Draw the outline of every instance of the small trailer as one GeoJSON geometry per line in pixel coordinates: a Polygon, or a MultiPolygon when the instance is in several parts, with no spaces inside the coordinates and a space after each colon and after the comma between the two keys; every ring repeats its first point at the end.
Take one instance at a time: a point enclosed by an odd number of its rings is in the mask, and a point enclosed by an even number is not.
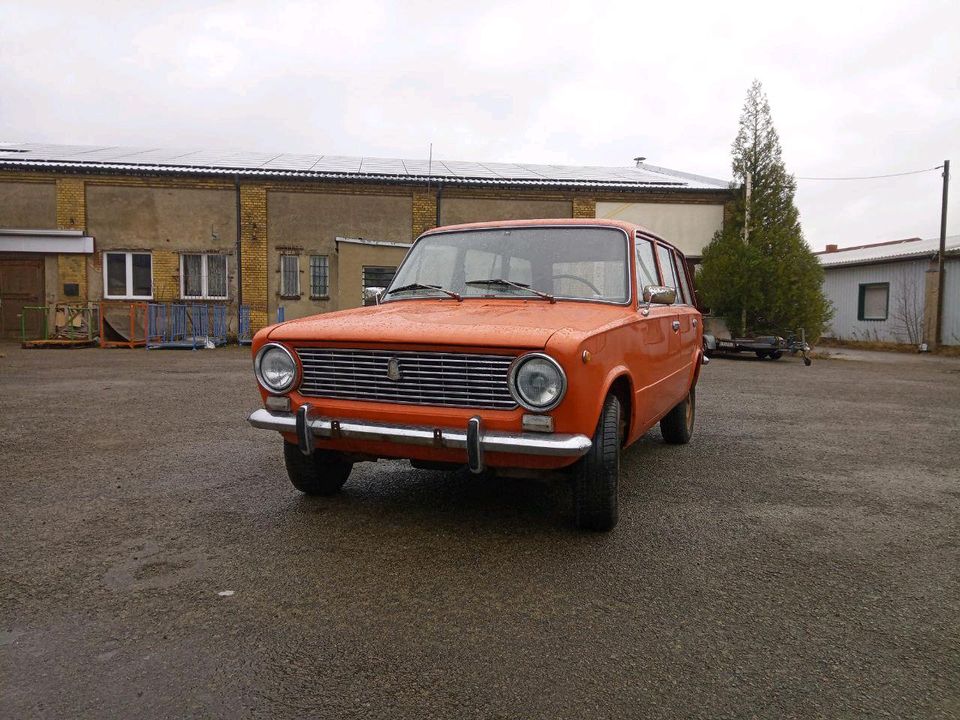
{"type": "Polygon", "coordinates": [[[709,357],[719,354],[737,354],[745,352],[753,352],[758,359],[769,359],[776,360],[781,358],[786,351],[792,354],[801,353],[805,366],[810,366],[812,362],[808,354],[811,348],[805,339],[805,331],[801,328],[799,336],[792,334],[785,338],[773,335],[742,338],[718,338],[713,335],[704,333],[704,353],[709,357]]]}

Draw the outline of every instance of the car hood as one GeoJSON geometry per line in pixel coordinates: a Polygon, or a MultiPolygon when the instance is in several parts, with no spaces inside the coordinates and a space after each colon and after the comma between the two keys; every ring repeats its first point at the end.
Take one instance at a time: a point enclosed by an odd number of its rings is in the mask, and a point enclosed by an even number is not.
{"type": "Polygon", "coordinates": [[[622,318],[628,308],[599,303],[559,301],[553,305],[543,300],[510,300],[470,299],[459,302],[452,299],[390,301],[382,305],[322,314],[280,324],[270,331],[269,340],[290,341],[311,341],[500,347],[507,348],[544,348],[551,335],[562,329],[585,333],[622,318]]]}

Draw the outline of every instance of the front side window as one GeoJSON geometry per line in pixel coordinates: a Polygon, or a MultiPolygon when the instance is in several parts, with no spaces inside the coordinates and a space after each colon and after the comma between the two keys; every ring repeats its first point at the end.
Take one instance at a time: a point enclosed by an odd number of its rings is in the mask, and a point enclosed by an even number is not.
{"type": "Polygon", "coordinates": [[[195,299],[226,299],[227,291],[226,256],[217,254],[186,254],[181,256],[181,297],[195,299]]]}
{"type": "Polygon", "coordinates": [[[311,298],[324,298],[329,296],[329,260],[328,256],[310,256],[311,286],[311,298]]]}
{"type": "Polygon", "coordinates": [[[281,296],[290,298],[299,297],[300,293],[299,286],[299,256],[295,255],[280,255],[280,292],[281,296]]]}
{"type": "Polygon", "coordinates": [[[103,263],[104,271],[104,296],[108,299],[152,299],[152,258],[150,253],[116,252],[107,252],[103,263]]]}
{"type": "Polygon", "coordinates": [[[636,241],[637,259],[637,274],[638,294],[642,296],[643,290],[648,286],[654,286],[659,285],[659,281],[653,251],[652,244],[649,240],[643,239],[638,237],[636,241]]]}
{"type": "Polygon", "coordinates": [[[871,283],[859,285],[858,310],[858,320],[872,320],[880,321],[888,319],[889,293],[889,283],[871,283]]]}
{"type": "Polygon", "coordinates": [[[547,293],[559,299],[586,300],[620,303],[629,301],[628,239],[624,232],[615,228],[572,226],[565,227],[533,226],[535,227],[496,228],[437,233],[423,237],[415,243],[397,274],[385,299],[396,300],[419,296],[437,297],[444,294],[427,286],[439,286],[465,297],[502,297],[525,298],[536,297],[535,291],[547,293]]]}

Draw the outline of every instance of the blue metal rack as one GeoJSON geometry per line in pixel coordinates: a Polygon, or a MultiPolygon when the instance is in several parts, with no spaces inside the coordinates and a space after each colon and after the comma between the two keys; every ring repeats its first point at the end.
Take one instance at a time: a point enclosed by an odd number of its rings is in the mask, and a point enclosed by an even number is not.
{"type": "Polygon", "coordinates": [[[148,308],[148,328],[146,345],[147,349],[201,349],[212,346],[220,346],[226,344],[227,327],[227,306],[222,304],[207,305],[195,303],[191,304],[171,303],[149,303],[148,308]]]}

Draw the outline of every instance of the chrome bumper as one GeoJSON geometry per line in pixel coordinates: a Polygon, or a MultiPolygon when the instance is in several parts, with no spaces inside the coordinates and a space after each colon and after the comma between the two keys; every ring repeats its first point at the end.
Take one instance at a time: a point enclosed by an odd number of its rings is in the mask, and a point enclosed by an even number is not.
{"type": "Polygon", "coordinates": [[[513,433],[484,430],[479,417],[471,418],[464,430],[436,427],[384,424],[358,420],[343,420],[310,416],[308,407],[304,404],[297,413],[277,413],[264,409],[258,409],[249,416],[248,423],[257,428],[297,434],[300,449],[307,454],[313,451],[313,437],[385,442],[467,450],[469,467],[473,472],[480,472],[483,468],[483,453],[488,452],[563,457],[580,457],[588,452],[592,444],[591,438],[581,434],[531,433],[513,433]]]}

